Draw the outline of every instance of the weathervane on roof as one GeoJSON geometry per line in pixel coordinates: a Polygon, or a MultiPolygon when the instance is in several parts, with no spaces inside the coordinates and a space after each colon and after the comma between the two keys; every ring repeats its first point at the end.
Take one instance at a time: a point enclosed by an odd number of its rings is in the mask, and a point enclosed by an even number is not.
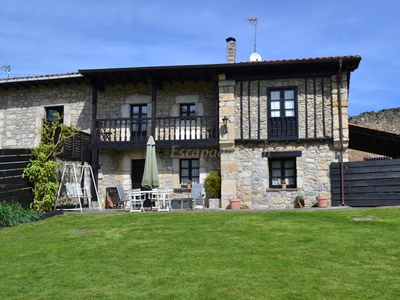
{"type": "Polygon", "coordinates": [[[254,41],[254,51],[251,55],[250,57],[250,61],[259,61],[261,60],[261,56],[256,52],[256,46],[257,28],[258,20],[256,16],[253,13],[252,15],[249,19],[248,17],[248,21],[252,26],[253,24],[255,28],[254,41]]]}
{"type": "Polygon", "coordinates": [[[8,72],[8,77],[9,79],[11,68],[11,67],[9,63],[4,63],[2,67],[0,68],[3,70],[7,72],[8,72]]]}

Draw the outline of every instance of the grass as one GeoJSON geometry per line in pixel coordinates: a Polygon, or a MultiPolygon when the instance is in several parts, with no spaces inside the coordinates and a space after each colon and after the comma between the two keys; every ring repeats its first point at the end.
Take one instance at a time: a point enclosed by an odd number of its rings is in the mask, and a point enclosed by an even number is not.
{"type": "Polygon", "coordinates": [[[397,299],[400,292],[400,254],[399,250],[400,208],[380,209],[348,210],[297,210],[274,212],[188,212],[97,215],[73,214],[58,216],[13,228],[0,229],[0,299],[274,299],[397,299]],[[354,217],[371,217],[372,221],[354,221],[354,217]]]}

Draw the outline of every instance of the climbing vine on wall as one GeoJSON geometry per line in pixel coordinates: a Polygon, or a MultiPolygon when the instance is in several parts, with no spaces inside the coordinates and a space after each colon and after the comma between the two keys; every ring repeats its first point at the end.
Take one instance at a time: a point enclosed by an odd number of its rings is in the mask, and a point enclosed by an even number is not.
{"type": "Polygon", "coordinates": [[[58,190],[58,184],[55,173],[60,164],[55,161],[56,157],[62,153],[67,139],[72,137],[80,130],[72,125],[69,126],[62,124],[62,117],[56,112],[53,117],[57,120],[53,122],[43,118],[43,127],[41,135],[41,141],[38,147],[32,149],[32,155],[29,164],[24,170],[23,176],[27,178],[32,183],[33,187],[34,200],[30,207],[39,212],[47,212],[52,210],[54,206],[58,190]]]}

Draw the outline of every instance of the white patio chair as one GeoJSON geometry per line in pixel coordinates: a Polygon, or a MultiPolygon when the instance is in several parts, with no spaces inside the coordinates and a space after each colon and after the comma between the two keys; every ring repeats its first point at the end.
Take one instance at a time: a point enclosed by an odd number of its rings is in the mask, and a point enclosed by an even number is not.
{"type": "Polygon", "coordinates": [[[167,212],[172,211],[172,204],[171,206],[172,197],[171,192],[166,189],[157,189],[157,194],[158,208],[158,212],[162,211],[166,211],[167,212]]]}
{"type": "Polygon", "coordinates": [[[143,212],[145,211],[143,205],[145,200],[145,196],[146,195],[142,194],[140,189],[130,189],[129,192],[130,210],[131,214],[133,212],[143,212]]]}
{"type": "Polygon", "coordinates": [[[203,184],[193,184],[192,187],[191,193],[191,197],[193,200],[193,207],[192,205],[193,210],[198,209],[204,209],[205,207],[204,201],[205,199],[205,193],[204,189],[203,184]]]}

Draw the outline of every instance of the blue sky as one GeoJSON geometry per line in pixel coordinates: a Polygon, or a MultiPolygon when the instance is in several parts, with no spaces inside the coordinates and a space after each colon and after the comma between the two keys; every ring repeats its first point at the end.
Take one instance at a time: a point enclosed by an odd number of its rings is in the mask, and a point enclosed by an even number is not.
{"type": "MultiPolygon", "coordinates": [[[[11,66],[11,77],[75,72],[80,69],[225,63],[225,39],[231,36],[237,39],[237,62],[248,61],[254,47],[254,26],[246,20],[253,15],[258,18],[257,35],[257,51],[265,60],[350,55],[360,55],[362,59],[359,68],[352,74],[349,101],[349,115],[353,116],[366,111],[378,111],[382,109],[400,107],[400,0],[281,0],[277,1],[263,0],[256,1],[240,0],[206,0],[198,1],[184,0],[12,0],[0,0],[0,66],[7,64],[11,66]]],[[[0,70],[0,77],[7,77],[5,70],[0,70]]]]}

